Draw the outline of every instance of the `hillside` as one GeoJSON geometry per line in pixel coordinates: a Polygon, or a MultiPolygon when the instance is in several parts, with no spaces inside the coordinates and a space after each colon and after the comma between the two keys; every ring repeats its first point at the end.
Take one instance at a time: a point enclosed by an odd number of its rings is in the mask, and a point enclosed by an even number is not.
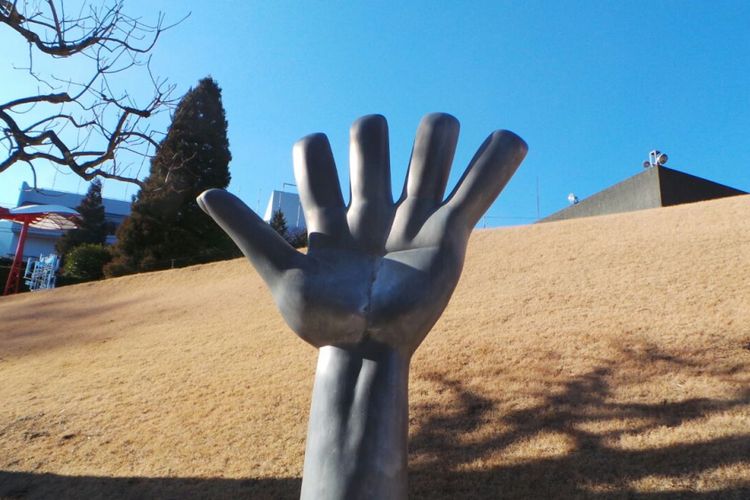
{"type": "MultiPolygon", "coordinates": [[[[474,232],[463,275],[449,308],[413,358],[410,382],[410,498],[451,498],[750,498],[750,196],[604,217],[474,232]]],[[[309,404],[316,352],[287,330],[261,281],[244,259],[116,279],[0,299],[0,498],[297,498],[299,490],[309,404]]]]}

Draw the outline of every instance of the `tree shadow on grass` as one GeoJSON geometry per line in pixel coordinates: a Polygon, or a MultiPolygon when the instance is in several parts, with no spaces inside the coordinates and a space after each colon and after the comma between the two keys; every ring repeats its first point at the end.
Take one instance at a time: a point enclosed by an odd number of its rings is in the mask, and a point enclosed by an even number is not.
{"type": "MultiPolygon", "coordinates": [[[[621,437],[674,427],[750,405],[750,389],[730,399],[697,398],[651,404],[636,402],[618,402],[612,396],[616,363],[612,361],[561,383],[527,408],[507,409],[456,380],[435,372],[429,378],[439,390],[451,396],[448,403],[430,403],[413,411],[418,426],[410,439],[410,499],[428,499],[567,499],[588,498],[597,500],[632,499],[658,500],[687,499],[750,499],[750,477],[725,482],[713,490],[695,491],[696,477],[723,466],[736,466],[745,471],[750,463],[750,432],[696,441],[683,440],[660,446],[629,448],[611,444],[621,437]],[[561,436],[566,448],[547,453],[531,452],[528,458],[504,461],[507,465],[481,466],[493,456],[511,454],[514,448],[541,436],[561,436]],[[658,478],[649,491],[636,490],[633,483],[658,478]],[[480,439],[465,439],[475,435],[490,435],[480,439]],[[480,433],[486,425],[492,432],[480,433]]],[[[204,499],[244,498],[259,499],[293,499],[299,496],[301,478],[146,478],[80,477],[22,472],[0,471],[0,498],[44,499],[49,498],[72,499],[204,499]]],[[[668,364],[667,369],[704,372],[707,368],[647,350],[646,354],[655,360],[668,364]]]]}
{"type": "MultiPolygon", "coordinates": [[[[467,388],[458,381],[433,373],[429,379],[453,394],[451,409],[417,408],[415,413],[424,415],[418,430],[410,438],[410,498],[448,499],[461,498],[484,499],[510,498],[559,499],[585,498],[600,499],[632,498],[655,499],[750,499],[750,476],[717,490],[700,492],[692,490],[696,476],[722,466],[750,467],[750,432],[695,442],[681,442],[665,446],[634,449],[612,446],[612,441],[624,435],[641,434],[657,429],[673,427],[750,404],[750,390],[727,400],[699,398],[653,404],[612,402],[610,382],[613,367],[601,366],[570,380],[529,408],[508,411],[498,408],[498,404],[467,388]],[[545,457],[532,457],[511,461],[511,465],[487,468],[481,465],[493,455],[507,453],[512,447],[549,434],[563,437],[568,449],[545,457]],[[486,425],[501,429],[489,438],[469,441],[459,439],[486,425]],[[664,478],[648,492],[636,491],[632,483],[652,478],[664,478]],[[609,422],[636,422],[611,430],[590,431],[590,427],[609,422]]],[[[681,361],[673,358],[669,362],[676,363],[681,361]]]]}
{"type": "Polygon", "coordinates": [[[152,499],[178,500],[187,499],[237,499],[242,498],[264,500],[298,498],[301,485],[301,478],[236,479],[214,478],[165,478],[69,476],[0,471],[0,499],[31,499],[35,500],[48,499],[73,500],[83,499],[90,500],[121,499],[131,500],[152,499]]]}

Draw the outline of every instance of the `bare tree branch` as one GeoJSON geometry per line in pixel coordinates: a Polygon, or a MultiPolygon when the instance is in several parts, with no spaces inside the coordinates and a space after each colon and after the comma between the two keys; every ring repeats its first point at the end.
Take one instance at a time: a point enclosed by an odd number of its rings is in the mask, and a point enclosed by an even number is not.
{"type": "Polygon", "coordinates": [[[139,184],[138,174],[130,175],[115,160],[117,153],[150,157],[158,148],[160,134],[150,127],[147,119],[172,107],[177,100],[171,97],[175,87],[153,76],[150,65],[150,54],[162,33],[174,25],[165,26],[165,16],[159,12],[155,25],[150,25],[123,12],[124,0],[103,0],[98,6],[83,2],[80,11],[71,17],[66,11],[63,0],[41,0],[24,2],[0,0],[0,26],[4,24],[17,33],[29,44],[28,67],[24,68],[33,78],[49,87],[50,92],[19,97],[0,104],[0,144],[7,154],[0,157],[0,174],[18,162],[28,163],[36,176],[35,162],[61,165],[86,180],[101,177],[139,184]],[[43,76],[34,64],[33,55],[35,51],[58,60],[80,56],[91,68],[89,77],[84,80],[53,75],[43,76]],[[153,95],[142,103],[126,90],[118,90],[109,79],[120,73],[141,67],[148,75],[153,95]]]}

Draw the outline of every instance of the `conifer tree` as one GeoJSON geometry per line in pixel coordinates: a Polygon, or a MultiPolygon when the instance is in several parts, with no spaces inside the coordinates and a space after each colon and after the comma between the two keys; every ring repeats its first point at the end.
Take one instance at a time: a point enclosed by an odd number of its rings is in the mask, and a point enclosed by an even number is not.
{"type": "Polygon", "coordinates": [[[272,217],[269,223],[272,228],[281,236],[286,239],[288,235],[288,229],[286,219],[280,208],[274,212],[272,217]]]}
{"type": "Polygon", "coordinates": [[[195,200],[200,193],[209,188],[226,188],[231,180],[228,167],[231,157],[227,136],[227,123],[221,99],[221,90],[213,79],[206,77],[183,97],[178,106],[167,134],[151,162],[149,175],[134,201],[131,214],[118,229],[113,261],[104,270],[110,276],[211,261],[240,255],[233,243],[223,232],[198,206],[195,200]]]}
{"type": "Polygon", "coordinates": [[[85,196],[76,208],[81,216],[77,221],[78,228],[65,232],[61,238],[56,242],[56,250],[59,255],[63,257],[67,254],[74,248],[85,243],[96,244],[101,244],[105,243],[107,232],[107,226],[105,218],[105,211],[101,193],[102,185],[100,179],[95,179],[90,184],[85,196]]]}

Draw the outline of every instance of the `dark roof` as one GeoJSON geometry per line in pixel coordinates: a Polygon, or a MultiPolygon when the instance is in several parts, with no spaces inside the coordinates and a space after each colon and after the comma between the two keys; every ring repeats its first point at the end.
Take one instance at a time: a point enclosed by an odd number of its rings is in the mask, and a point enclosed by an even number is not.
{"type": "Polygon", "coordinates": [[[541,220],[543,222],[601,215],[677,205],[745,194],[746,192],[689,174],[661,166],[655,166],[642,172],[559,211],[541,220]]]}

